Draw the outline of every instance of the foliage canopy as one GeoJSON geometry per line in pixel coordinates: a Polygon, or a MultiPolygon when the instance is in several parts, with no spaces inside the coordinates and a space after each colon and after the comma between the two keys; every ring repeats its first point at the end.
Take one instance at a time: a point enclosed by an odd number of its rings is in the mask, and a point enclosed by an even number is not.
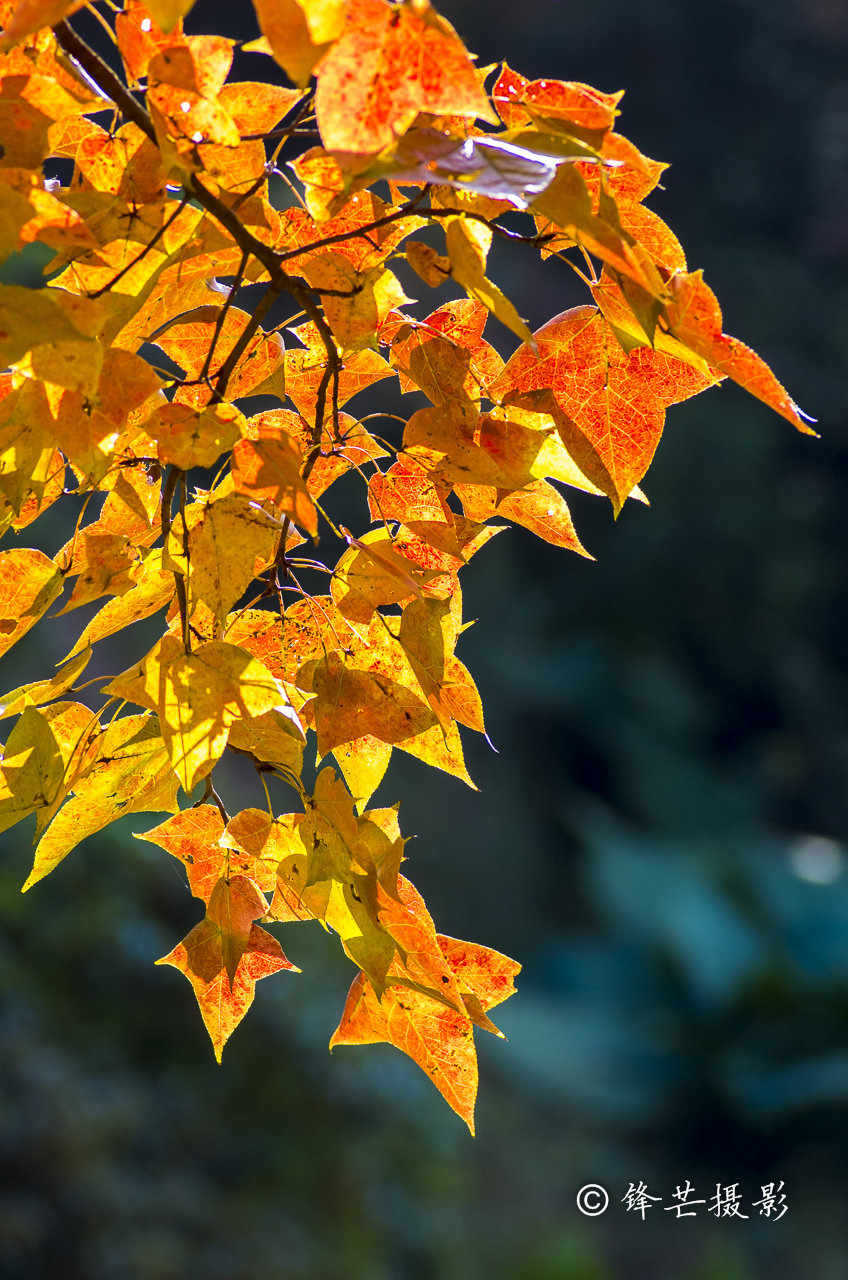
{"type": "Polygon", "coordinates": [[[388,1041],[413,1057],[471,1128],[477,1081],[473,1026],[497,1033],[488,1012],[511,994],[518,964],[489,948],[442,936],[401,867],[404,845],[396,808],[368,808],[396,748],[470,784],[458,726],[485,734],[479,691],[454,649],[464,627],[459,570],[509,523],[584,556],[561,486],[609,498],[616,513],[638,490],[661,436],[666,409],[729,376],[803,431],[809,427],[765,362],[723,330],[718,302],[668,226],[643,203],[664,171],[615,130],[620,94],[476,65],[451,26],[424,0],[254,0],[260,35],[244,51],[279,63],[292,85],[229,81],[234,42],[182,30],[192,0],[130,0],[96,10],[114,48],[113,65],[84,43],[68,21],[81,0],[3,2],[0,252],[6,257],[37,241],[54,251],[45,289],[0,285],[0,520],[15,537],[50,510],[68,504],[67,539],[59,549],[14,545],[0,552],[0,653],[22,638],[63,595],[61,615],[102,600],[55,673],[6,693],[1,714],[18,717],[6,740],[0,782],[0,831],[35,813],[36,849],[28,890],[89,836],[130,812],[169,815],[141,836],[183,862],[205,916],[163,960],[189,979],[217,1055],[251,1004],[258,979],[294,967],[265,925],[319,919],[359,969],[330,1045],[388,1041]],[[495,238],[577,273],[588,299],[531,332],[486,265],[495,238]],[[157,615],[163,634],[123,672],[91,681],[106,703],[76,701],[95,645],[157,615]],[[225,751],[248,758],[260,778],[268,806],[230,813],[213,780],[225,751]],[[393,412],[356,412],[355,398],[387,379],[427,401],[402,420],[393,412]],[[345,475],[365,489],[358,531],[341,524],[350,504],[329,491],[345,475]],[[483,334],[490,317],[520,343],[507,361],[483,334]],[[317,752],[320,771],[307,784],[303,752],[317,752]],[[435,297],[414,311],[411,279],[435,297]]]}

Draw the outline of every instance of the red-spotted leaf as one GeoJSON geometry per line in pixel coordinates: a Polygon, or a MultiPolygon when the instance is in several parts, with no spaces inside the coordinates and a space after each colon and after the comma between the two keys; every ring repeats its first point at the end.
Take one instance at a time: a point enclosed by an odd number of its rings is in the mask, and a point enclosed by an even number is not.
{"type": "Polygon", "coordinates": [[[510,359],[494,390],[505,401],[519,403],[521,394],[550,388],[565,418],[556,422],[565,447],[584,474],[609,496],[616,511],[645,474],[661,437],[666,408],[704,390],[711,380],[680,360],[643,346],[625,354],[601,312],[592,307],[577,307],[553,319],[535,333],[538,356],[525,346],[510,359]]]}

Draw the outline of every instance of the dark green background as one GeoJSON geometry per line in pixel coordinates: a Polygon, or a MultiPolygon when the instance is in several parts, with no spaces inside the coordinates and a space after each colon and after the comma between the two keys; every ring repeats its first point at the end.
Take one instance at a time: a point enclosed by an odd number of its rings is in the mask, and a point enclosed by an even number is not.
{"type": "MultiPolygon", "coordinates": [[[[523,74],[584,80],[604,90],[627,89],[619,128],[648,154],[673,163],[652,200],[721,297],[727,330],[755,346],[821,427],[822,440],[805,438],[732,386],[674,409],[646,488],[652,507],[629,504],[616,524],[605,504],[574,498],[575,520],[596,564],[552,549],[519,530],[499,536],[465,573],[466,616],[479,618],[459,650],[480,685],[497,754],[469,741],[468,759],[481,794],[413,762],[394,763],[377,801],[402,800],[410,872],[444,931],[501,948],[524,962],[519,994],[501,1013],[508,1044],[484,1039],[475,1142],[412,1063],[386,1047],[326,1052],[352,972],[333,939],[303,925],[283,933],[284,948],[305,973],[260,983],[255,1007],[216,1067],[187,982],[152,963],[196,922],[197,908],[168,857],[115,828],[82,847],[29,896],[17,894],[30,864],[29,830],[3,836],[0,984],[0,1275],[82,1280],[267,1277],[346,1280],[834,1280],[844,1275],[848,1064],[848,877],[845,872],[845,361],[848,332],[848,10],[837,0],[726,0],[699,6],[675,0],[529,0],[507,5],[448,0],[442,8],[484,64],[505,57],[523,74]],[[719,1184],[738,1183],[748,1221],[664,1212],[686,1178],[708,1199],[719,1184]],[[605,1217],[580,1218],[573,1197],[583,1182],[604,1183],[613,1199],[605,1217]],[[764,1183],[783,1180],[789,1212],[776,1224],[749,1207],[764,1183]],[[640,1179],[660,1198],[642,1222],[620,1199],[640,1179]]],[[[581,299],[560,264],[538,267],[519,251],[499,254],[498,279],[534,325],[581,299]]],[[[5,663],[4,689],[64,651],[60,624],[46,624],[5,663]]],[[[200,1],[189,28],[243,35],[244,14],[200,1]]]]}

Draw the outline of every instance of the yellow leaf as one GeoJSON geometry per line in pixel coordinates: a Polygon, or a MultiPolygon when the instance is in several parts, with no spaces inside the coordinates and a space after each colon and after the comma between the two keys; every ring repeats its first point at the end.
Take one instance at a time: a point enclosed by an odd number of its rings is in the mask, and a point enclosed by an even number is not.
{"type": "Polygon", "coordinates": [[[194,4],[194,0],[145,0],[146,6],[156,23],[164,33],[170,33],[190,11],[194,4]]]}
{"type": "Polygon", "coordinates": [[[263,564],[270,560],[280,531],[263,512],[254,510],[246,497],[236,494],[229,494],[209,503],[195,527],[189,532],[189,591],[193,606],[200,602],[207,604],[217,618],[223,621],[232,607],[241,597],[255,576],[255,562],[258,557],[263,564]]]}
{"type": "Polygon", "coordinates": [[[56,565],[42,552],[36,549],[14,549],[0,553],[0,656],[10,648],[39,621],[62,590],[63,577],[56,565]]]}
{"type": "Polygon", "coordinates": [[[438,725],[396,744],[397,748],[419,759],[424,763],[444,771],[462,780],[473,790],[478,790],[466,769],[459,730],[452,720],[446,729],[438,725]]]}
{"type": "Polygon", "coordinates": [[[471,298],[479,301],[524,342],[533,344],[532,332],[518,314],[515,308],[498,287],[485,277],[485,263],[488,244],[482,249],[480,231],[485,231],[490,241],[492,233],[480,224],[470,223],[464,218],[448,219],[446,230],[446,241],[451,267],[451,277],[465,289],[471,298]]]}
{"type": "Polygon", "coordinates": [[[342,33],[347,0],[254,0],[254,6],[261,30],[272,54],[293,82],[301,87],[308,84],[313,68],[331,42],[342,33]]]}
{"type": "Polygon", "coordinates": [[[331,583],[331,591],[334,601],[345,618],[352,623],[368,624],[377,606],[397,602],[411,595],[421,596],[421,587],[438,575],[434,571],[423,569],[418,564],[397,552],[389,535],[384,529],[369,531],[360,540],[347,535],[349,549],[344,553],[335,569],[331,583]]]}
{"type": "Polygon", "coordinates": [[[114,721],[97,739],[97,754],[80,779],[74,783],[74,795],[58,812],[42,836],[36,850],[33,868],[23,887],[25,892],[54,869],[65,856],[84,839],[105,827],[124,814],[154,810],[176,811],[176,781],[156,718],[148,715],[133,715],[114,721]]]}
{"type": "Polygon", "coordinates": [[[230,449],[240,437],[240,422],[242,415],[233,406],[226,404],[215,405],[199,411],[185,404],[171,403],[158,406],[154,412],[144,423],[144,429],[159,445],[159,459],[185,470],[195,466],[208,468],[214,466],[221,454],[230,449]]]}
{"type": "Polygon", "coordinates": [[[391,757],[392,746],[371,735],[363,735],[355,740],[335,747],[333,753],[346,783],[355,801],[357,810],[361,814],[385,775],[391,757]]]}
{"type": "Polygon", "coordinates": [[[3,284],[0,288],[0,365],[15,364],[24,354],[45,340],[49,343],[72,342],[93,336],[87,329],[87,319],[92,313],[92,306],[87,299],[70,298],[59,290],[50,288],[38,290],[3,284]]]}
{"type": "Polygon", "coordinates": [[[65,703],[50,709],[50,714],[45,714],[32,707],[26,708],[11,731],[3,752],[3,761],[0,767],[0,830],[5,830],[38,809],[47,808],[60,797],[71,752],[68,743],[68,736],[76,729],[80,734],[92,723],[92,714],[78,704],[65,703]]]}
{"type": "Polygon", "coordinates": [[[275,709],[249,719],[235,721],[230,730],[228,744],[234,750],[244,752],[257,761],[267,764],[299,777],[301,771],[305,736],[298,717],[293,708],[287,708],[285,712],[275,709]]]}
{"type": "Polygon", "coordinates": [[[174,574],[162,570],[162,549],[157,548],[144,557],[135,585],[124,595],[112,598],[99,610],[86,626],[68,656],[68,660],[99,640],[124,630],[135,622],[150,616],[167,605],[175,594],[174,574]]]}
{"type": "Polygon", "coordinates": [[[81,652],[63,664],[53,677],[22,686],[0,697],[0,718],[20,714],[29,706],[37,707],[50,702],[70,689],[78,676],[86,668],[91,656],[91,647],[85,647],[81,652]]]}
{"type": "Polygon", "coordinates": [[[200,645],[191,655],[186,655],[176,637],[165,635],[138,667],[111,681],[105,691],[126,698],[157,711],[173,767],[186,794],[190,794],[197,782],[210,772],[225,750],[230,728],[236,720],[256,718],[278,707],[285,713],[289,704],[283,687],[261,663],[252,658],[247,651],[229,643],[215,641],[200,645]]]}

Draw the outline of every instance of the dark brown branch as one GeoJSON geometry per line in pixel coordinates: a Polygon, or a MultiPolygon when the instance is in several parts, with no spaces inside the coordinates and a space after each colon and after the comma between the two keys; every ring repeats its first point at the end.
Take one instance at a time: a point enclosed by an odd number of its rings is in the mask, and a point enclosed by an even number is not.
{"type": "Polygon", "coordinates": [[[239,361],[258,330],[264,317],[280,293],[272,285],[262,297],[245,327],[222,366],[217,376],[214,390],[217,397],[221,399],[225,397],[227,385],[239,361]]]}
{"type": "Polygon", "coordinates": [[[53,27],[58,45],[75,60],[107,98],[115,104],[123,116],[134,123],[158,146],[157,136],[151,118],[142,106],[133,97],[112,69],[73,30],[65,19],[53,27]]]}
{"type": "Polygon", "coordinates": [[[248,253],[243,253],[236,278],[217,317],[215,326],[209,346],[207,350],[202,369],[199,376],[203,382],[207,379],[216,347],[227,316],[234,303],[235,297],[243,282],[246,268],[249,258],[248,253]]]}

